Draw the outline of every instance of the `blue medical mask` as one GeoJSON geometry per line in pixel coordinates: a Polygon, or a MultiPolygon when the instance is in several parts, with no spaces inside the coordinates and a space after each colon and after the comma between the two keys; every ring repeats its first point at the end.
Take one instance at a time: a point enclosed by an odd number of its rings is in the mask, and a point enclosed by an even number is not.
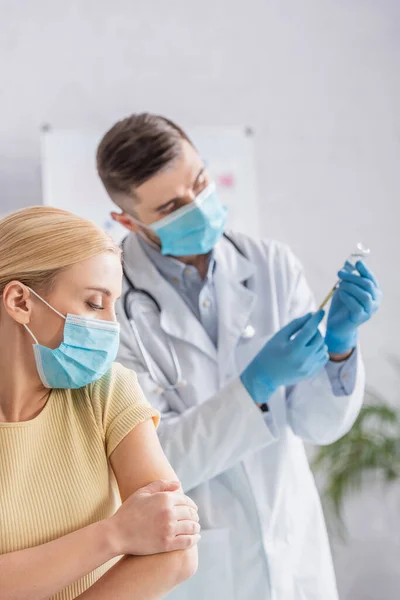
{"type": "Polygon", "coordinates": [[[161,253],[165,255],[180,256],[186,256],[206,254],[211,251],[222,235],[225,227],[227,215],[227,208],[220,203],[214,184],[210,184],[196,197],[194,201],[180,208],[169,215],[157,221],[148,227],[157,234],[161,241],[161,253]]]}
{"type": "Polygon", "coordinates": [[[110,368],[117,355],[119,344],[119,323],[88,318],[69,314],[65,317],[50,305],[33,290],[29,288],[31,292],[59,316],[65,320],[63,341],[58,348],[52,349],[41,345],[26,324],[25,327],[35,341],[33,348],[38,372],[43,385],[48,388],[67,389],[73,389],[80,388],[100,379],[110,368]]]}

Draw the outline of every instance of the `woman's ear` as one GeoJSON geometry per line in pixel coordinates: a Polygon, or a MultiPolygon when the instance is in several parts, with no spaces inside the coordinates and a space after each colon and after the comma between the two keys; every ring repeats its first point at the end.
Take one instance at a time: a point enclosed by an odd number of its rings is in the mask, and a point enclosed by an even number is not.
{"type": "Polygon", "coordinates": [[[123,212],[121,213],[111,212],[111,216],[113,220],[117,222],[124,227],[130,231],[138,232],[140,229],[139,225],[127,214],[123,212]]]}
{"type": "Polygon", "coordinates": [[[32,294],[26,286],[17,281],[12,281],[6,285],[2,297],[2,301],[7,314],[15,321],[21,324],[27,324],[30,322],[33,304],[32,301],[32,294]]]}

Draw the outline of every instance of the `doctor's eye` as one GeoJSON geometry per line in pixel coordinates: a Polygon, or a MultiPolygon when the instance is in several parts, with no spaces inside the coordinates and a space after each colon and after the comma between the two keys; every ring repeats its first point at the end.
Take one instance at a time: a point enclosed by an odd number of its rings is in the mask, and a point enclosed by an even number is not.
{"type": "Polygon", "coordinates": [[[197,195],[203,191],[209,184],[209,178],[208,174],[205,172],[201,174],[196,182],[194,189],[195,194],[197,195]]]}
{"type": "Polygon", "coordinates": [[[158,211],[159,214],[164,215],[168,214],[174,211],[177,207],[177,202],[174,200],[165,205],[161,207],[158,211]]]}

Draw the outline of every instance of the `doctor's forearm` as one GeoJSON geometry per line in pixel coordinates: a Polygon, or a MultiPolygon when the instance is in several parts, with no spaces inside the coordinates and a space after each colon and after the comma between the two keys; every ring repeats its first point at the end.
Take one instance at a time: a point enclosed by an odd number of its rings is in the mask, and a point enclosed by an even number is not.
{"type": "Polygon", "coordinates": [[[189,550],[173,552],[148,556],[125,556],[91,587],[78,597],[79,600],[133,600],[160,600],[181,583],[195,574],[198,564],[198,552],[196,546],[189,550]]]}
{"type": "Polygon", "coordinates": [[[232,467],[249,455],[276,441],[276,432],[270,429],[264,420],[263,414],[253,401],[238,377],[206,402],[185,411],[183,414],[162,421],[158,433],[164,452],[175,470],[185,492],[189,491],[232,467]]]}
{"type": "Polygon", "coordinates": [[[304,441],[319,445],[331,444],[349,431],[358,415],[363,402],[365,381],[365,372],[359,350],[348,360],[356,363],[355,381],[351,382],[351,378],[345,380],[342,385],[349,390],[340,394],[335,394],[329,377],[325,369],[316,375],[313,379],[302,381],[291,389],[287,397],[288,419],[293,432],[304,441]]]}

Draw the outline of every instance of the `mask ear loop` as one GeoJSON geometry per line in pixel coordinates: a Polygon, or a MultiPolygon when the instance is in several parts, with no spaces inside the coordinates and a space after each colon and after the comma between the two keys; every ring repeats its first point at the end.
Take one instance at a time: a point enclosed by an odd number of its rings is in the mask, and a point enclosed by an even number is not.
{"type": "Polygon", "coordinates": [[[137,219],[131,215],[130,214],[128,215],[136,225],[140,228],[138,232],[137,233],[144,241],[153,247],[158,250],[160,249],[158,245],[153,242],[142,230],[143,229],[152,232],[150,233],[154,233],[150,225],[147,225],[137,219]]]}
{"type": "Polygon", "coordinates": [[[66,318],[63,314],[58,311],[53,307],[45,300],[38,294],[32,289],[28,286],[26,287],[39,299],[46,305],[54,312],[58,315],[65,320],[66,320],[66,318]]]}
{"type": "MultiPolygon", "coordinates": [[[[45,300],[31,288],[28,285],[27,287],[30,291],[32,293],[40,300],[58,315],[64,319],[65,321],[66,319],[67,318],[54,308],[45,300]]],[[[36,337],[33,333],[28,326],[28,325],[24,324],[25,329],[27,330],[33,339],[36,345],[40,345],[36,337]]]]}
{"type": "Polygon", "coordinates": [[[39,345],[39,343],[37,339],[33,333],[30,329],[25,323],[24,325],[25,329],[27,330],[33,339],[35,343],[35,344],[39,345]]]}

